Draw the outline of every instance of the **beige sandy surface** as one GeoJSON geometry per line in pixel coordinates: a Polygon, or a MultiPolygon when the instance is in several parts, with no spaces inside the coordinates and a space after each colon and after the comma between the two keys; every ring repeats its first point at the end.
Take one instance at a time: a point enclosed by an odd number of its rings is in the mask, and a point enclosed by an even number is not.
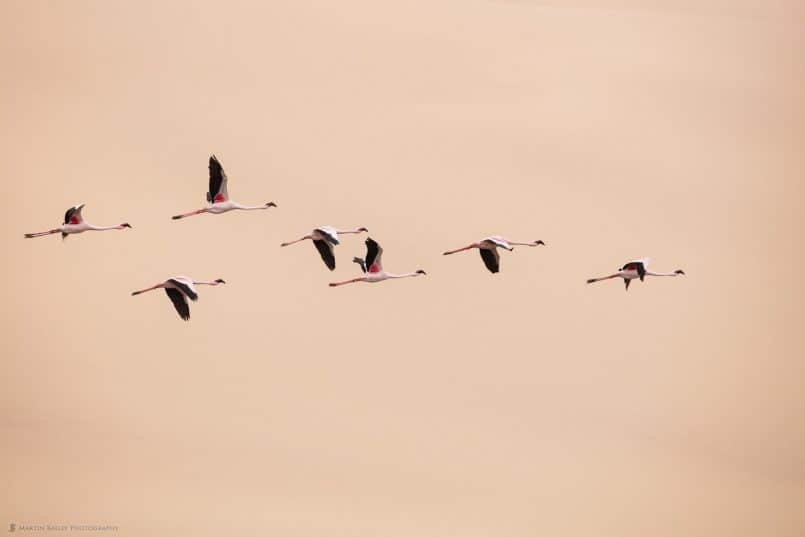
{"type": "Polygon", "coordinates": [[[805,7],[795,1],[658,0],[462,1],[104,2],[2,2],[2,135],[3,347],[0,382],[0,524],[112,523],[126,536],[416,537],[445,536],[790,537],[805,535],[805,346],[802,277],[805,7]],[[427,278],[329,289],[326,282],[357,275],[350,257],[363,252],[362,238],[344,237],[331,275],[309,243],[282,250],[278,245],[323,224],[367,227],[384,248],[389,271],[428,270],[427,278]],[[169,216],[204,205],[207,157],[214,151],[227,169],[231,197],[248,205],[276,200],[278,209],[171,221],[169,216]],[[188,324],[181,322],[162,292],[132,298],[129,292],[183,272],[199,279],[225,278],[227,286],[203,289],[188,324]],[[489,275],[475,252],[443,258],[441,252],[490,234],[546,241],[547,247],[502,252],[502,271],[489,275]],[[648,254],[656,270],[686,269],[687,277],[636,282],[627,294],[618,280],[587,286],[584,280],[648,254]],[[83,201],[86,220],[103,225],[129,221],[133,230],[25,240],[21,234],[57,226],[65,209],[83,201]]]}

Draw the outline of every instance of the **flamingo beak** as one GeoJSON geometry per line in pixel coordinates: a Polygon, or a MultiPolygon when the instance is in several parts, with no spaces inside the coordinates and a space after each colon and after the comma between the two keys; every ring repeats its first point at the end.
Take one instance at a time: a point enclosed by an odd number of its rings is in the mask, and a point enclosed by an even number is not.
{"type": "Polygon", "coordinates": [[[276,203],[274,202],[268,202],[267,204],[266,202],[266,207],[277,207],[276,203]]]}

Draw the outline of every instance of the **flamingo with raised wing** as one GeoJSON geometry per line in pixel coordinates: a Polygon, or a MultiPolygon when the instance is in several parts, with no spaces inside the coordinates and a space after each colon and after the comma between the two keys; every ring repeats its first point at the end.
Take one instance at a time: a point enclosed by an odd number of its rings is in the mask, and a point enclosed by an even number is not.
{"type": "Polygon", "coordinates": [[[125,223],[113,226],[95,226],[85,222],[82,215],[82,211],[85,204],[82,203],[67,210],[64,216],[64,223],[57,228],[42,232],[30,233],[24,234],[25,238],[33,238],[61,232],[62,238],[66,238],[68,235],[82,233],[86,231],[120,230],[131,228],[131,224],[125,223]]]}
{"type": "Polygon", "coordinates": [[[329,286],[334,287],[357,282],[375,283],[391,279],[398,279],[426,275],[425,271],[420,269],[410,273],[400,274],[394,274],[386,272],[382,266],[382,256],[383,250],[378,243],[371,238],[367,238],[365,242],[367,250],[365,259],[355,258],[354,261],[360,265],[365,275],[361,277],[339,282],[330,283],[329,286]]]}
{"type": "Polygon", "coordinates": [[[276,207],[275,202],[268,202],[263,205],[253,206],[245,206],[230,200],[227,189],[227,177],[220,163],[215,155],[212,155],[209,160],[209,189],[207,195],[208,206],[188,213],[176,215],[171,218],[175,220],[204,213],[219,214],[235,210],[264,210],[270,207],[276,207]]]}

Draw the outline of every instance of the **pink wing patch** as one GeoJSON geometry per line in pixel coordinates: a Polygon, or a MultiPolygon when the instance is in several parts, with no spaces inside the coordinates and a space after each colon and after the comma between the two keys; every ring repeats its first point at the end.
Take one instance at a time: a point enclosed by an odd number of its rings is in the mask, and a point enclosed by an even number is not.
{"type": "Polygon", "coordinates": [[[70,219],[69,223],[72,224],[78,224],[80,223],[80,219],[76,216],[72,216],[70,219]]]}
{"type": "Polygon", "coordinates": [[[214,201],[215,203],[220,202],[226,201],[226,200],[225,196],[221,193],[219,193],[214,197],[214,201]]]}
{"type": "Polygon", "coordinates": [[[370,266],[368,271],[371,273],[376,273],[380,271],[380,267],[376,264],[374,264],[370,266]]]}

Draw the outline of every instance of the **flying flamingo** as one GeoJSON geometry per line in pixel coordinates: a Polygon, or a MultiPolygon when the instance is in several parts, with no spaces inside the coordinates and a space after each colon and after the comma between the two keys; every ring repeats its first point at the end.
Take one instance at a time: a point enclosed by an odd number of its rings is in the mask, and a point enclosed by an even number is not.
{"type": "Polygon", "coordinates": [[[670,273],[656,273],[648,271],[646,268],[650,258],[644,258],[642,259],[634,260],[627,263],[617,270],[617,272],[608,276],[593,278],[587,280],[588,284],[600,281],[619,277],[624,279],[625,289],[628,290],[631,280],[638,278],[643,282],[645,276],[662,276],[675,277],[686,273],[682,270],[676,270],[670,273]]]}
{"type": "Polygon", "coordinates": [[[508,240],[498,236],[492,236],[473,243],[465,247],[455,250],[444,252],[443,255],[449,255],[475,248],[479,249],[480,255],[484,263],[490,272],[495,273],[499,272],[499,255],[497,249],[499,247],[507,250],[512,251],[514,245],[522,245],[532,247],[545,244],[542,240],[538,240],[531,242],[516,242],[508,240]]]}
{"type": "Polygon", "coordinates": [[[367,227],[361,227],[350,230],[338,230],[329,226],[322,226],[313,230],[311,234],[303,236],[299,239],[289,242],[282,243],[280,247],[285,247],[308,239],[312,240],[321,257],[325,264],[331,271],[335,269],[336,264],[334,254],[333,247],[339,244],[338,234],[358,234],[362,232],[368,232],[367,227]]]}
{"type": "Polygon", "coordinates": [[[195,285],[206,285],[215,286],[226,283],[223,279],[219,279],[209,282],[194,281],[186,276],[174,276],[161,283],[148,288],[132,292],[132,296],[160,288],[164,288],[167,294],[181,318],[187,322],[190,318],[190,311],[186,298],[196,301],[198,296],[195,285]]]}
{"type": "Polygon", "coordinates": [[[329,286],[334,287],[351,283],[362,282],[375,283],[390,279],[413,277],[427,274],[424,270],[416,270],[415,272],[404,274],[394,274],[388,273],[383,270],[381,261],[383,250],[377,242],[368,237],[365,242],[367,250],[365,259],[356,258],[353,260],[360,265],[365,275],[361,277],[339,282],[329,284],[329,286]]]}
{"type": "Polygon", "coordinates": [[[176,215],[171,218],[175,220],[194,215],[205,213],[219,214],[234,210],[262,210],[277,206],[274,202],[269,202],[263,205],[255,206],[244,206],[236,202],[230,200],[227,191],[227,177],[220,163],[214,154],[209,159],[209,189],[207,196],[208,206],[189,213],[176,215]]]}
{"type": "Polygon", "coordinates": [[[64,217],[64,223],[60,227],[43,232],[31,233],[26,233],[24,238],[32,238],[61,232],[63,240],[70,234],[76,234],[91,230],[99,231],[116,229],[119,230],[131,228],[130,224],[124,223],[115,226],[99,227],[86,223],[83,219],[82,210],[85,205],[83,203],[67,210],[64,217]]]}

